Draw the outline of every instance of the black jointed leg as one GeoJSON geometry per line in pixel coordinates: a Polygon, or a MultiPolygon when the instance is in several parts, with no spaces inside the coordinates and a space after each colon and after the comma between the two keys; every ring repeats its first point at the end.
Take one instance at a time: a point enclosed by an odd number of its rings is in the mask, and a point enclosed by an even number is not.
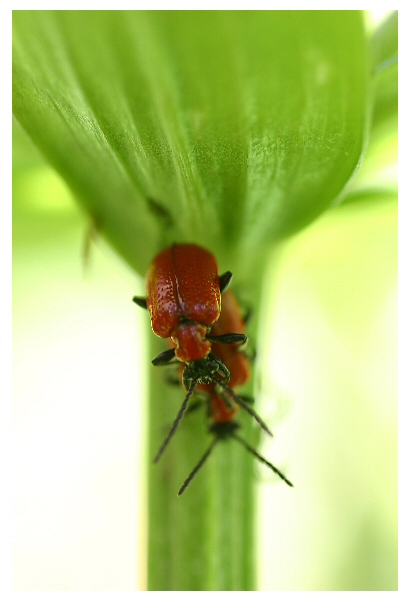
{"type": "Polygon", "coordinates": [[[235,333],[229,333],[227,334],[222,334],[217,336],[207,335],[206,338],[211,341],[219,343],[228,344],[234,344],[238,343],[243,344],[247,342],[248,338],[245,334],[235,333]]]}
{"type": "Polygon", "coordinates": [[[142,308],[147,309],[147,303],[146,299],[142,297],[134,296],[133,298],[133,302],[137,303],[136,304],[142,308]]]}
{"type": "Polygon", "coordinates": [[[231,272],[227,271],[227,272],[223,274],[219,277],[220,287],[220,292],[223,293],[229,286],[232,279],[233,274],[231,272]]]}
{"type": "Polygon", "coordinates": [[[160,366],[167,365],[175,356],[175,348],[164,351],[157,356],[152,360],[152,364],[155,366],[160,366]]]}

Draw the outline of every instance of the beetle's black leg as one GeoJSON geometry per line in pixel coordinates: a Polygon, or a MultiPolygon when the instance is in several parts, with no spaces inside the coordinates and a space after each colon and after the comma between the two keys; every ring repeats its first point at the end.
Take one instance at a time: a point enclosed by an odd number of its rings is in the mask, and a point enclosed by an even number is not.
{"type": "Polygon", "coordinates": [[[164,352],[161,353],[151,361],[154,366],[160,366],[168,364],[175,356],[175,348],[164,351],[164,352]]]}
{"type": "Polygon", "coordinates": [[[146,299],[142,297],[134,296],[133,298],[133,302],[137,303],[136,304],[142,308],[147,309],[147,303],[146,299]]]}
{"type": "Polygon", "coordinates": [[[216,336],[208,335],[205,337],[209,340],[213,342],[228,344],[233,344],[238,343],[243,344],[247,342],[248,338],[245,334],[235,333],[227,333],[229,334],[224,334],[216,336]]]}
{"type": "Polygon", "coordinates": [[[231,272],[227,271],[226,273],[222,274],[219,278],[220,288],[220,292],[223,293],[228,288],[230,283],[232,279],[233,274],[231,272]]]}

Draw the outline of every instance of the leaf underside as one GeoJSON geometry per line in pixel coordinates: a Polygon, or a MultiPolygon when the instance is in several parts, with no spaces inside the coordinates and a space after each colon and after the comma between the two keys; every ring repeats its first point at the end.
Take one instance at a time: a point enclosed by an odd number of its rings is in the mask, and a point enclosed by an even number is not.
{"type": "Polygon", "coordinates": [[[260,249],[302,228],[332,204],[353,172],[362,153],[366,119],[368,83],[368,55],[360,11],[14,11],[13,108],[16,117],[55,168],[62,174],[104,235],[142,275],[158,248],[174,241],[196,241],[235,262],[240,260],[245,280],[260,249]]]}

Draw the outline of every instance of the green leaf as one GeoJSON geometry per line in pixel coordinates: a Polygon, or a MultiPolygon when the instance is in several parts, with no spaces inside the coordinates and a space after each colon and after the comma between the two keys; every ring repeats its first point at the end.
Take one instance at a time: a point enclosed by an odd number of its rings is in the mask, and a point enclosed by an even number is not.
{"type": "Polygon", "coordinates": [[[14,11],[13,104],[16,117],[57,170],[64,176],[100,229],[142,275],[159,247],[171,241],[194,240],[239,263],[245,280],[261,248],[305,226],[332,203],[354,171],[362,151],[367,107],[368,55],[360,11],[146,11],[55,11],[14,11]]]}

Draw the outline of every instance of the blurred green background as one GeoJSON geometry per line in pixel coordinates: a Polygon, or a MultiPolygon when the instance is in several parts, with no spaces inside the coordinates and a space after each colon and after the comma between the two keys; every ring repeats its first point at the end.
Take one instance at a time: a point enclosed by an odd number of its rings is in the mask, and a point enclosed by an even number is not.
{"type": "MultiPolygon", "coordinates": [[[[146,319],[131,302],[132,295],[143,293],[143,283],[100,238],[88,244],[89,224],[62,180],[45,162],[16,122],[14,129],[13,218],[14,459],[14,545],[13,584],[15,590],[132,590],[145,588],[146,501],[144,431],[145,365],[150,361],[145,351],[146,319]]],[[[397,355],[397,207],[395,195],[386,191],[373,201],[351,203],[329,212],[272,255],[270,281],[265,290],[266,319],[262,324],[262,348],[258,356],[260,412],[275,431],[275,440],[264,441],[260,451],[284,469],[296,486],[292,493],[255,465],[261,514],[258,565],[261,590],[397,590],[397,355]]],[[[387,154],[394,151],[395,136],[389,146],[384,135],[383,165],[391,165],[387,154]]],[[[378,170],[381,180],[390,181],[392,169],[378,170]]]]}

